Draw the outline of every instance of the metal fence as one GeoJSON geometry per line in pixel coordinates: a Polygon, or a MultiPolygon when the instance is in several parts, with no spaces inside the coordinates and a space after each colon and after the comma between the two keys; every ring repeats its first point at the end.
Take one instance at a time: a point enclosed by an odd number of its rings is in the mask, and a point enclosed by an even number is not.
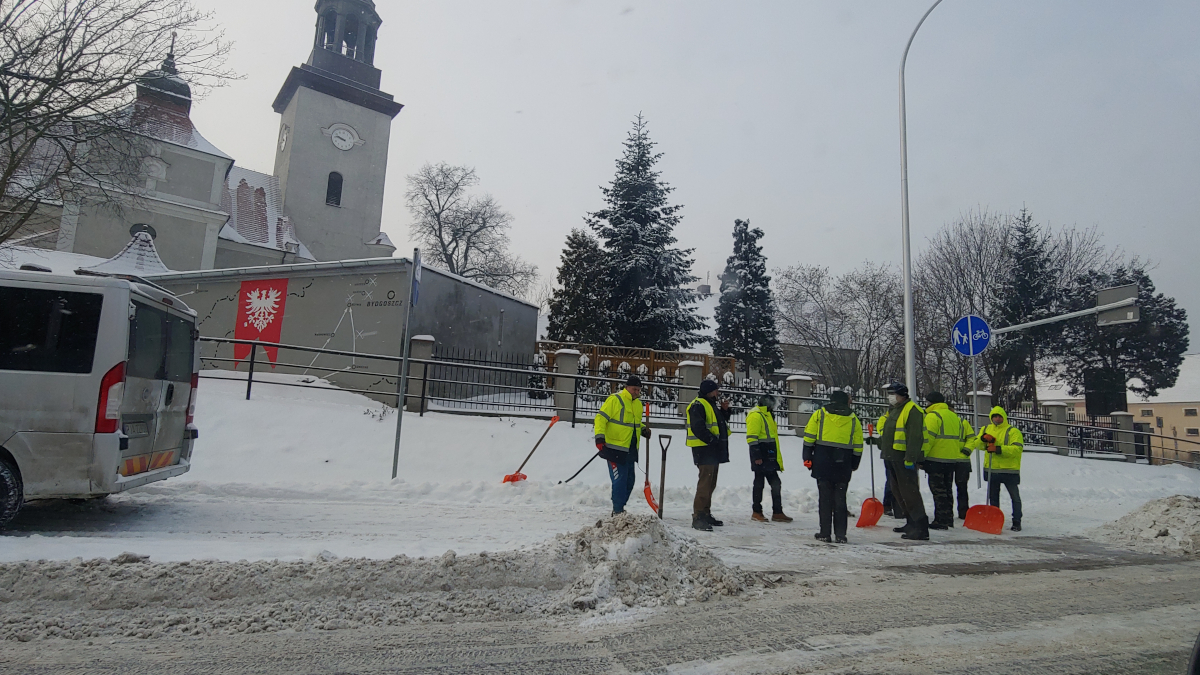
{"type": "MultiPolygon", "coordinates": [[[[547,368],[542,358],[478,352],[438,350],[431,359],[411,359],[407,409],[465,414],[497,414],[544,417],[566,412],[555,396],[569,391],[571,419],[587,425],[608,396],[620,389],[628,374],[620,370],[592,369],[582,362],[576,373],[559,373],[547,368]]],[[[1181,464],[1200,468],[1200,443],[1139,431],[1120,430],[1109,426],[1051,422],[1048,415],[1026,413],[1008,418],[1025,436],[1026,446],[1056,446],[1082,458],[1126,460],[1139,457],[1151,463],[1181,464]]],[[[401,396],[396,375],[400,357],[363,354],[309,347],[218,338],[199,338],[203,343],[250,345],[250,356],[239,360],[201,355],[205,367],[246,372],[246,398],[250,399],[254,385],[325,388],[335,386],[314,376],[296,378],[292,381],[255,379],[263,348],[278,349],[279,355],[272,364],[289,372],[337,373],[343,369],[317,367],[303,362],[313,355],[350,356],[382,363],[387,373],[358,369],[357,374],[376,376],[393,388],[387,391],[341,387],[337,389],[388,399],[395,406],[401,396]]],[[[791,396],[782,385],[765,380],[740,382],[726,375],[721,390],[731,404],[731,431],[744,431],[746,414],[767,392],[777,399],[775,418],[781,433],[797,431],[798,423],[809,414],[828,402],[831,389],[817,385],[810,396],[791,396]]],[[[684,426],[684,401],[694,397],[698,387],[686,385],[678,377],[661,372],[643,377],[643,404],[648,405],[650,423],[678,427],[684,426]]],[[[865,425],[876,421],[888,408],[881,396],[855,393],[852,406],[865,425]]],[[[959,414],[970,415],[968,406],[955,406],[959,414]]]]}

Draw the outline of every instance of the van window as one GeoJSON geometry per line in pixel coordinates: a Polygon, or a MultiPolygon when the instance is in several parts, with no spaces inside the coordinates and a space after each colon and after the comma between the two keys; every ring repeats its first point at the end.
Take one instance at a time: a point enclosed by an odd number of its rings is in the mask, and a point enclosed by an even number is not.
{"type": "Polygon", "coordinates": [[[194,348],[193,333],[194,323],[135,301],[135,314],[131,324],[127,372],[129,376],[148,379],[162,379],[179,382],[190,382],[192,373],[194,348]]]}
{"type": "Polygon", "coordinates": [[[0,287],[0,370],[76,373],[91,373],[103,301],[101,294],[12,287],[0,287]]]}

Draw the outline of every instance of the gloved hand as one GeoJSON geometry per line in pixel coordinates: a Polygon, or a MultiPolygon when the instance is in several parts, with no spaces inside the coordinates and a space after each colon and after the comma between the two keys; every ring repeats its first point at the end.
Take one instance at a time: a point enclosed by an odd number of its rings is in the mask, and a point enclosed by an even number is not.
{"type": "Polygon", "coordinates": [[[803,464],[806,468],[811,470],[813,466],[813,462],[810,460],[806,460],[802,462],[804,463],[803,464]]]}
{"type": "Polygon", "coordinates": [[[763,460],[761,459],[756,459],[758,460],[754,460],[754,464],[757,465],[761,465],[763,462],[763,460]]]}
{"type": "Polygon", "coordinates": [[[599,451],[603,450],[605,446],[605,442],[602,440],[596,440],[595,445],[598,451],[599,451]]]}
{"type": "Polygon", "coordinates": [[[652,432],[648,426],[643,426],[641,432],[641,436],[647,439],[651,438],[652,432]]]}
{"type": "Polygon", "coordinates": [[[1001,448],[994,444],[992,444],[987,447],[987,452],[997,454],[1001,454],[1001,448]]]}
{"type": "Polygon", "coordinates": [[[995,438],[989,434],[984,433],[986,434],[982,434],[980,438],[987,444],[994,444],[995,438]]]}
{"type": "Polygon", "coordinates": [[[917,466],[912,462],[905,461],[904,464],[905,469],[915,471],[917,470],[917,466]]]}

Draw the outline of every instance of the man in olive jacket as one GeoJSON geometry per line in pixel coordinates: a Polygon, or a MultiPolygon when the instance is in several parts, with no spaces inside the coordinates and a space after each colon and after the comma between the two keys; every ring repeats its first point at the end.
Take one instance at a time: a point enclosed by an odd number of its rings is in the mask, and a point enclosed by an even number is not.
{"type": "Polygon", "coordinates": [[[902,538],[913,540],[929,540],[929,522],[924,506],[919,483],[918,469],[924,461],[923,445],[924,441],[924,412],[910,399],[907,385],[894,383],[887,388],[889,407],[886,423],[881,431],[880,442],[883,457],[889,469],[889,478],[894,479],[893,493],[906,515],[907,523],[893,530],[902,533],[902,538]]]}

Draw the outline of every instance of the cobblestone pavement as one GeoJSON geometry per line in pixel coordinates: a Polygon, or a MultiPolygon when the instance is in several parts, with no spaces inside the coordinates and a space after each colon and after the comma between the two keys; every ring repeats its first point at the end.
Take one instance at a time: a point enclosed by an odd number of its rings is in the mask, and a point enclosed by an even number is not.
{"type": "MultiPolygon", "coordinates": [[[[785,545],[781,551],[754,553],[752,566],[767,570],[771,561],[784,579],[776,588],[735,598],[634,615],[563,624],[520,620],[486,623],[424,624],[395,628],[158,640],[49,641],[0,644],[0,672],[36,675],[55,673],[166,673],[173,675],[228,673],[298,674],[455,673],[985,673],[1182,673],[1200,625],[1200,561],[1150,557],[1104,549],[1084,539],[989,539],[945,545],[980,547],[976,561],[937,563],[937,544],[912,544],[913,556],[883,556],[889,564],[835,564],[821,545],[785,545]]],[[[900,546],[882,540],[869,546],[900,546]]]]}

